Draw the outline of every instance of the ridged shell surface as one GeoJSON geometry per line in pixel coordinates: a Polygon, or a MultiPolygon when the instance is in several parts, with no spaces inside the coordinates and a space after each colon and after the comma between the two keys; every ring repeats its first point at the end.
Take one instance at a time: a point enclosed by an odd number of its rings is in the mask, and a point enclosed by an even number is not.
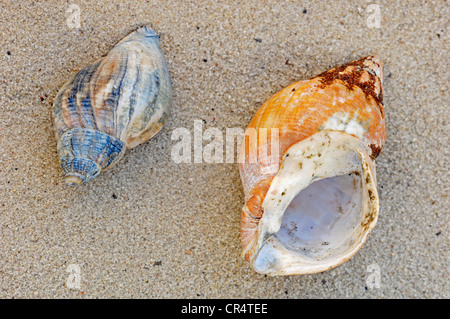
{"type": "Polygon", "coordinates": [[[168,115],[172,97],[171,79],[163,56],[159,46],[159,37],[150,27],[141,27],[123,39],[104,57],[84,68],[72,77],[60,90],[55,99],[53,111],[55,133],[58,141],[58,151],[67,184],[84,184],[120,159],[126,149],[130,149],[150,139],[161,129],[168,115]]]}
{"type": "MultiPolygon", "coordinates": [[[[282,185],[288,189],[289,179],[285,177],[288,164],[287,156],[291,155],[291,162],[295,150],[303,152],[296,158],[298,171],[305,170],[307,160],[315,155],[319,157],[325,154],[337,154],[346,147],[356,155],[345,153],[342,157],[355,159],[359,164],[353,166],[349,173],[368,175],[361,189],[363,201],[367,196],[365,212],[373,217],[369,229],[373,228],[378,210],[375,175],[375,167],[372,161],[377,157],[385,142],[386,128],[384,116],[382,78],[382,63],[376,56],[370,56],[330,70],[309,80],[296,82],[275,94],[260,107],[247,128],[256,129],[258,149],[266,149],[268,155],[275,146],[271,144],[271,139],[259,134],[261,128],[268,129],[268,137],[275,128],[278,132],[279,162],[274,166],[272,161],[260,156],[256,162],[249,161],[249,148],[243,143],[240,156],[241,158],[240,171],[246,202],[243,208],[241,222],[241,238],[243,249],[243,257],[250,262],[257,271],[274,275],[312,273],[331,268],[349,258],[347,255],[323,266],[301,266],[291,267],[278,265],[273,252],[262,267],[262,258],[258,257],[271,236],[279,229],[284,210],[280,211],[272,230],[264,233],[269,221],[268,193],[275,194],[282,185]],[[329,143],[331,146],[328,151],[324,149],[313,154],[310,150],[329,143]],[[262,226],[264,218],[267,225],[262,226]]],[[[315,160],[316,169],[318,164],[328,165],[328,172],[346,171],[333,166],[340,161],[322,158],[315,160]]],[[[297,194],[289,194],[287,189],[275,201],[284,202],[286,197],[292,198],[297,194]]],[[[312,169],[303,175],[314,176],[308,184],[318,180],[317,172],[312,169]]],[[[286,251],[277,250],[277,255],[287,255],[286,251]]],[[[365,241],[368,231],[357,240],[365,241]]]]}

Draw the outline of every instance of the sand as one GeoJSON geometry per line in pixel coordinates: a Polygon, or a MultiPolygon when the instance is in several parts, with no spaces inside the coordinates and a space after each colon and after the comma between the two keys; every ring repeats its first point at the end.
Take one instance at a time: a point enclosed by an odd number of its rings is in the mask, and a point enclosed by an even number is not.
{"type": "Polygon", "coordinates": [[[0,298],[449,298],[449,209],[448,186],[449,156],[448,31],[450,10],[447,1],[236,1],[96,1],[18,1],[2,0],[0,7],[0,298]],[[194,120],[203,120],[203,129],[244,128],[262,103],[274,93],[295,81],[308,78],[336,66],[370,54],[377,54],[385,64],[385,106],[388,131],[386,145],[377,161],[377,177],[381,202],[379,222],[364,247],[348,262],[330,271],[312,275],[281,277],[268,277],[255,273],[240,256],[240,213],[244,198],[237,163],[174,163],[171,157],[173,130],[184,127],[193,132],[194,120]],[[124,36],[141,24],[149,24],[160,34],[161,44],[173,80],[174,98],[170,119],[160,133],[152,140],[128,152],[119,163],[86,186],[74,189],[63,186],[51,120],[52,99],[69,76],[108,52],[124,36]],[[80,13],[80,28],[72,18],[78,8],[80,13]],[[379,8],[382,17],[378,29],[374,16],[379,8]],[[380,278],[379,287],[371,284],[374,278],[380,278]]]}

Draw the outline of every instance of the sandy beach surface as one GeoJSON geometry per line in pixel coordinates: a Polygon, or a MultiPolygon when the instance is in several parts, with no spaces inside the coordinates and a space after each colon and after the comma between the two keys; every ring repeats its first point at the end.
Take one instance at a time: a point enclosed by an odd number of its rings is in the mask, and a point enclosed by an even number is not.
{"type": "Polygon", "coordinates": [[[0,9],[0,298],[449,298],[449,293],[449,84],[449,6],[447,1],[134,1],[19,1],[1,0],[0,9]],[[378,223],[364,247],[348,262],[327,272],[303,276],[269,277],[255,273],[240,255],[240,217],[244,196],[237,163],[175,163],[170,155],[176,142],[170,138],[177,127],[193,131],[195,121],[201,121],[203,129],[216,128],[225,134],[227,128],[245,128],[262,103],[285,86],[370,54],[377,54],[384,62],[385,108],[388,134],[385,147],[377,160],[377,175],[380,198],[380,214],[378,223]],[[167,124],[154,139],[128,152],[118,164],[84,187],[70,188],[63,185],[51,118],[52,101],[59,89],[71,75],[105,54],[122,38],[138,26],[148,23],[160,36],[161,44],[173,81],[173,104],[167,124]],[[372,285],[375,273],[379,279],[379,286],[372,285]]]}

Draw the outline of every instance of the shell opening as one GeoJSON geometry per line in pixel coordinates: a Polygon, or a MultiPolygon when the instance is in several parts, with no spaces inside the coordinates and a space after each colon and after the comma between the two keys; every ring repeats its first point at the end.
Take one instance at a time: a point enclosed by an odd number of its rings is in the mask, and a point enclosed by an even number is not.
{"type": "Polygon", "coordinates": [[[324,260],[332,258],[341,253],[352,243],[352,235],[360,226],[363,198],[362,183],[359,172],[326,178],[312,183],[297,194],[288,206],[282,218],[280,229],[275,235],[282,244],[292,251],[296,251],[306,257],[318,260],[324,260]]]}
{"type": "Polygon", "coordinates": [[[277,174],[274,178],[262,205],[264,212],[258,227],[258,236],[256,249],[251,262],[257,272],[272,275],[308,274],[324,271],[337,266],[352,257],[362,246],[375,225],[378,213],[378,197],[375,184],[374,167],[365,147],[358,138],[342,132],[332,131],[323,131],[294,145],[288,151],[290,157],[285,157],[277,174]]]}

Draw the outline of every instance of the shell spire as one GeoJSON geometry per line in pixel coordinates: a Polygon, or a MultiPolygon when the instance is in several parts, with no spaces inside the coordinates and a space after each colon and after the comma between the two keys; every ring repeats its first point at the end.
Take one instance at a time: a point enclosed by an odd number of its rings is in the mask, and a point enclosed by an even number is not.
{"type": "Polygon", "coordinates": [[[294,83],[269,98],[256,113],[247,128],[256,132],[257,150],[272,150],[265,153],[258,153],[257,160],[252,160],[252,148],[243,142],[240,155],[240,171],[246,202],[242,210],[241,229],[242,255],[257,272],[272,275],[306,274],[324,271],[337,266],[352,257],[362,246],[376,223],[379,208],[374,161],[385,143],[386,129],[384,112],[382,80],[383,76],[381,60],[373,55],[327,71],[311,79],[294,83]],[[275,139],[267,137],[265,131],[277,135],[275,139]]]}
{"type": "Polygon", "coordinates": [[[96,177],[99,173],[115,164],[123,155],[126,149],[130,149],[150,139],[161,129],[168,115],[172,97],[172,89],[170,75],[159,45],[159,38],[155,31],[147,26],[143,26],[130,34],[119,42],[106,56],[89,65],[74,75],[65,83],[56,96],[53,109],[54,128],[58,144],[57,148],[66,183],[72,185],[84,184],[96,177]]]}

